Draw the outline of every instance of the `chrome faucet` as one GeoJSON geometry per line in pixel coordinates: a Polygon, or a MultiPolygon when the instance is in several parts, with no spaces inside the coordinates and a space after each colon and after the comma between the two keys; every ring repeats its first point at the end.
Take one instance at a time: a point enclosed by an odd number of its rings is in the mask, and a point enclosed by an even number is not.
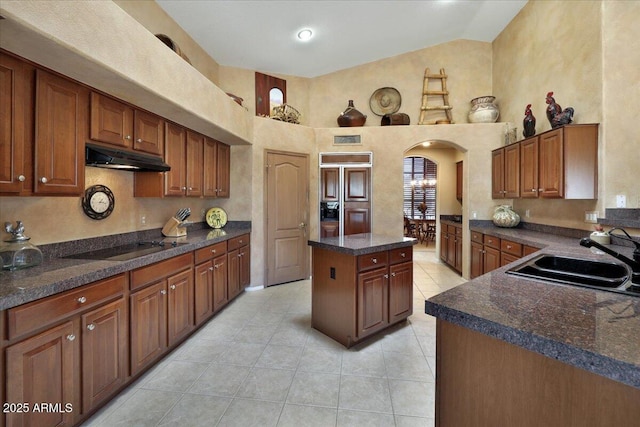
{"type": "Polygon", "coordinates": [[[632,270],[632,284],[640,284],[640,243],[632,239],[630,235],[625,230],[618,228],[613,228],[609,233],[610,235],[630,241],[635,244],[635,249],[633,253],[633,260],[603,245],[594,241],[587,237],[580,239],[580,245],[586,247],[595,247],[630,266],[632,270]],[[628,238],[610,233],[615,230],[621,230],[628,238]]]}

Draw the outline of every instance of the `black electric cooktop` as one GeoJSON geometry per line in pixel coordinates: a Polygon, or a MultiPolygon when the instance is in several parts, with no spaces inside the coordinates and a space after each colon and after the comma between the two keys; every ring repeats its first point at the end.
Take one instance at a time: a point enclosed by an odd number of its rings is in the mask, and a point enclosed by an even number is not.
{"type": "Polygon", "coordinates": [[[142,256],[159,252],[176,247],[185,243],[183,242],[179,243],[175,241],[170,242],[162,241],[146,241],[92,251],[71,255],[64,257],[70,259],[102,260],[119,261],[124,261],[133,259],[142,256]]]}

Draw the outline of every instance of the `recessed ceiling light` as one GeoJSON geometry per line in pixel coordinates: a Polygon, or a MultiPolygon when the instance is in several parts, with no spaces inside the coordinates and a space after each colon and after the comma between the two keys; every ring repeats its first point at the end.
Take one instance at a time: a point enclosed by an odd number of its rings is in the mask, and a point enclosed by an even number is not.
{"type": "Polygon", "coordinates": [[[307,41],[311,39],[313,35],[313,33],[311,29],[301,29],[297,34],[298,39],[302,41],[307,41]]]}
{"type": "Polygon", "coordinates": [[[423,142],[422,145],[424,147],[429,147],[431,144],[431,142],[423,142]]]}

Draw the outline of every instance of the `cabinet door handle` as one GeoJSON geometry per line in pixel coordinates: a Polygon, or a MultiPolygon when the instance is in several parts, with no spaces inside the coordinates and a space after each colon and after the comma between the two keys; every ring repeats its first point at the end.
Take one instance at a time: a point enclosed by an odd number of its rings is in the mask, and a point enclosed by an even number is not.
{"type": "Polygon", "coordinates": [[[543,192],[545,190],[543,188],[539,188],[538,190],[539,192],[543,192]]]}
{"type": "Polygon", "coordinates": [[[87,300],[86,297],[82,296],[77,299],[78,304],[79,303],[82,304],[86,303],[87,300]]]}
{"type": "Polygon", "coordinates": [[[184,191],[186,191],[187,187],[183,186],[182,189],[184,191]]]}
{"type": "Polygon", "coordinates": [[[176,285],[171,285],[170,288],[171,290],[175,290],[176,289],[176,285]]]}
{"type": "Polygon", "coordinates": [[[388,279],[390,277],[388,276],[390,275],[386,274],[385,273],[384,278],[388,279]]]}
{"type": "Polygon", "coordinates": [[[163,289],[163,290],[160,291],[161,295],[166,295],[167,293],[167,291],[163,289]]]}
{"type": "Polygon", "coordinates": [[[209,267],[208,271],[209,269],[209,271],[213,271],[214,268],[213,267],[209,267]]]}
{"type": "Polygon", "coordinates": [[[24,182],[26,179],[27,178],[23,175],[19,175],[17,179],[19,180],[17,181],[24,182]]]}
{"type": "Polygon", "coordinates": [[[49,180],[45,177],[42,177],[38,180],[42,183],[47,183],[48,181],[49,180]]]}
{"type": "Polygon", "coordinates": [[[70,334],[66,336],[66,339],[69,341],[74,341],[76,337],[74,334],[70,334]]]}
{"type": "Polygon", "coordinates": [[[537,192],[537,191],[534,187],[531,191],[533,192],[537,192]]]}
{"type": "Polygon", "coordinates": [[[391,274],[392,277],[396,277],[396,273],[394,272],[392,273],[391,274]]]}
{"type": "Polygon", "coordinates": [[[131,140],[131,138],[132,140],[131,135],[126,135],[125,138],[127,140],[131,140]]]}
{"type": "Polygon", "coordinates": [[[218,269],[220,265],[219,264],[215,264],[214,267],[214,268],[218,269]]]}
{"type": "Polygon", "coordinates": [[[144,141],[140,138],[139,137],[136,141],[136,142],[141,143],[144,141]]]}
{"type": "Polygon", "coordinates": [[[95,324],[91,323],[92,324],[87,325],[87,330],[92,331],[95,329],[95,324]]]}

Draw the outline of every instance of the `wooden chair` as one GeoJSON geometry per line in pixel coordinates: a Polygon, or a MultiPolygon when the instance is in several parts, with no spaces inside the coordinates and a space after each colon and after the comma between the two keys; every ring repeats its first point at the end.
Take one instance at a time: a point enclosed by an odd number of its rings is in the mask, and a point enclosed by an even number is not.
{"type": "Polygon", "coordinates": [[[405,216],[404,219],[404,232],[405,236],[410,237],[412,237],[420,239],[420,233],[415,223],[412,222],[409,218],[405,216]]]}

